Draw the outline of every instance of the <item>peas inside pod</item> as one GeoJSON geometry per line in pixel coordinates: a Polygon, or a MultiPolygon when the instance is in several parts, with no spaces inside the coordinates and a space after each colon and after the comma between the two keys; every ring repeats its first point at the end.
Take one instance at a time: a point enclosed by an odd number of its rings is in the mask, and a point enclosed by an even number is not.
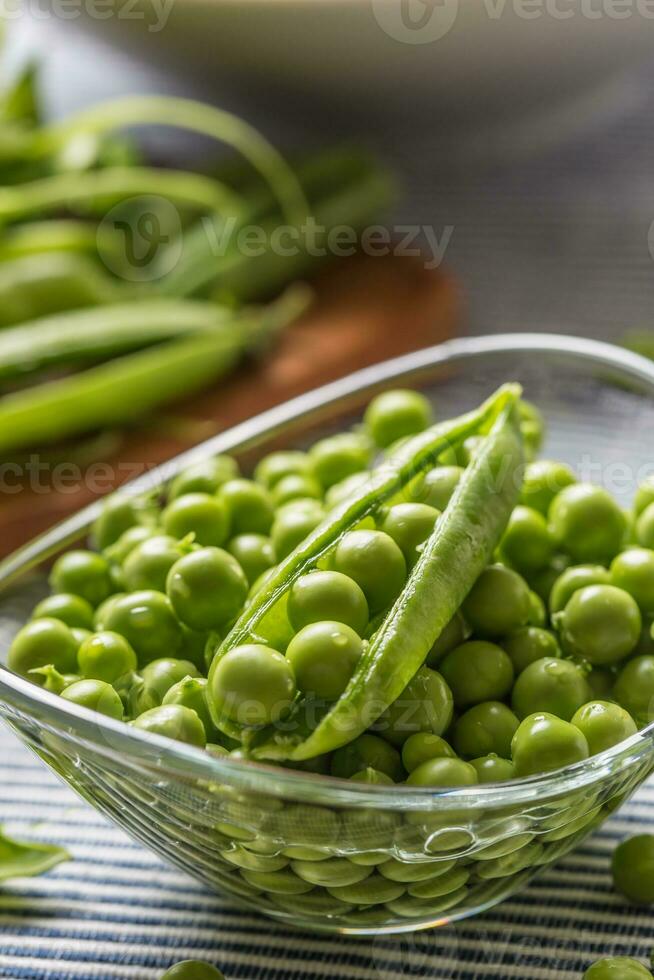
{"type": "MultiPolygon", "coordinates": [[[[540,414],[523,406],[518,386],[506,384],[477,409],[456,419],[438,423],[431,402],[419,392],[403,389],[377,394],[354,429],[260,458],[252,473],[242,473],[237,460],[225,455],[194,465],[177,476],[159,498],[112,496],[90,533],[91,546],[66,552],[51,566],[51,595],[42,600],[12,643],[8,667],[78,708],[128,723],[143,735],[176,739],[218,757],[262,761],[383,788],[402,782],[415,787],[470,786],[537,776],[579,763],[632,737],[651,720],[654,686],[651,622],[654,615],[654,555],[644,528],[653,497],[643,486],[629,515],[603,488],[579,481],[567,463],[532,457],[543,436],[540,414]],[[490,488],[483,472],[503,459],[502,485],[490,488]]],[[[623,871],[620,857],[615,871],[623,891],[651,901],[648,885],[623,871]]],[[[283,875],[283,867],[261,857],[245,868],[249,874],[283,875]]],[[[215,976],[210,972],[180,965],[165,976],[215,976]]],[[[355,878],[338,874],[338,889],[361,889],[355,878]]],[[[605,976],[596,966],[586,976],[605,976]]]]}

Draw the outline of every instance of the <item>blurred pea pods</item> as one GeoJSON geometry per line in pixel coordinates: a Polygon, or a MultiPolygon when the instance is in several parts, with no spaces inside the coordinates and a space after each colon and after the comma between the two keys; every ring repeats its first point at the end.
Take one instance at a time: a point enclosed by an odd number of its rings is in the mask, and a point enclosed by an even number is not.
{"type": "Polygon", "coordinates": [[[309,292],[303,287],[294,287],[268,307],[235,313],[232,318],[210,329],[184,336],[136,353],[130,354],[70,376],[7,395],[0,402],[0,453],[58,440],[106,426],[127,424],[161,405],[195,391],[230,370],[244,353],[257,347],[291,322],[305,309],[309,299],[309,292]]]}

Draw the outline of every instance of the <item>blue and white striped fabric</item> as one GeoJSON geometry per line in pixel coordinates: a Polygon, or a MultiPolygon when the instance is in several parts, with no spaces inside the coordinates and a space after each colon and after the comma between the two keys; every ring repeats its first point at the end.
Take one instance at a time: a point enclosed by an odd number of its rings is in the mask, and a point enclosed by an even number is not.
{"type": "Polygon", "coordinates": [[[627,834],[654,829],[654,782],[650,783],[579,850],[543,874],[520,895],[474,920],[414,935],[363,939],[324,936],[295,931],[239,908],[159,860],[107,822],[69,790],[5,729],[0,729],[0,819],[14,836],[58,843],[68,848],[74,858],[40,878],[14,880],[0,890],[0,978],[43,980],[154,980],[171,964],[183,958],[203,958],[221,967],[228,980],[487,980],[577,980],[591,961],[608,954],[636,956],[646,962],[653,945],[651,910],[631,907],[611,891],[609,864],[614,845],[627,834]]]}

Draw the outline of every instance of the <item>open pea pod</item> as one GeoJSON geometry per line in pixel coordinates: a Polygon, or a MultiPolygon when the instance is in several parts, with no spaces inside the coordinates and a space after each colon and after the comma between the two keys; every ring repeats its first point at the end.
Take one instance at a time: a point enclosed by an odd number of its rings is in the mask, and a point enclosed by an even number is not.
{"type": "Polygon", "coordinates": [[[254,757],[302,760],[331,750],[352,740],[369,726],[400,693],[424,661],[426,655],[488,561],[518,496],[523,455],[518,412],[519,386],[505,385],[477,410],[435,426],[414,437],[375,469],[366,484],[341,504],[280,565],[216,650],[209,676],[209,692],[219,661],[231,650],[245,642],[271,643],[272,634],[283,629],[283,607],[293,582],[316,564],[348,531],[403,489],[414,477],[434,465],[443,452],[474,434],[488,433],[413,570],[405,588],[367,648],[344,694],[325,712],[313,731],[307,731],[300,698],[282,731],[247,729],[220,715],[210,696],[209,703],[215,723],[229,736],[242,740],[254,757]]]}

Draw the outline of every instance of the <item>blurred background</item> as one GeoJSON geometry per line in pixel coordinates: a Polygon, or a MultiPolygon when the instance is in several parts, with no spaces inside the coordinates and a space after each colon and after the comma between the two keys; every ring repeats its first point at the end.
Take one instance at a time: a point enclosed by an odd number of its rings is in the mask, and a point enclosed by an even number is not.
{"type": "MultiPolygon", "coordinates": [[[[654,4],[641,0],[486,0],[466,5],[449,0],[31,0],[24,5],[5,0],[4,62],[5,187],[0,190],[5,243],[0,242],[0,288],[10,299],[0,343],[0,429],[13,434],[0,441],[0,530],[5,552],[115,485],[240,419],[365,364],[462,334],[528,330],[572,333],[629,344],[654,354],[651,312],[654,299],[654,131],[654,4]],[[290,162],[307,192],[309,213],[333,228],[355,229],[318,258],[282,256],[267,232],[266,255],[252,264],[214,241],[201,276],[186,242],[215,219],[203,185],[172,199],[149,175],[151,168],[209,175],[242,194],[252,215],[276,192],[196,131],[166,127],[166,110],[115,114],[114,125],[93,130],[99,103],[137,94],[186,97],[228,110],[254,127],[290,162]],[[257,321],[270,315],[276,324],[262,344],[244,345],[187,385],[169,369],[151,383],[160,395],[125,410],[131,359],[178,339],[176,309],[142,319],[134,303],[164,299],[215,303],[238,326],[253,302],[257,321]],[[102,298],[53,299],[63,272],[42,269],[62,252],[85,254],[101,277],[102,298]],[[125,267],[125,249],[149,250],[155,233],[167,260],[125,267]],[[61,414],[71,389],[60,386],[90,373],[90,388],[61,414]],[[87,121],[67,132],[53,125],[88,109],[87,121]],[[302,282],[311,284],[312,299],[283,292],[302,282]],[[100,484],[88,475],[99,463],[110,467],[100,484]],[[16,301],[16,277],[35,302],[16,301]],[[97,368],[113,370],[99,394],[97,368]],[[102,172],[107,183],[93,189],[88,176],[102,172]],[[122,122],[141,124],[124,139],[122,122]],[[129,306],[136,320],[112,316],[129,306]],[[57,468],[72,466],[66,487],[57,468]]],[[[268,209],[266,222],[284,223],[289,215],[268,209]]]]}

